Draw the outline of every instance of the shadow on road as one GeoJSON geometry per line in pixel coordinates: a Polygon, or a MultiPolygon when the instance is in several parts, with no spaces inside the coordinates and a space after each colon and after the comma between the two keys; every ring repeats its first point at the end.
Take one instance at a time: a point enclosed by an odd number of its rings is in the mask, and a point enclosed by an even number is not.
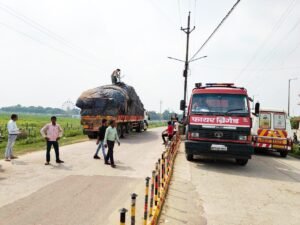
{"type": "Polygon", "coordinates": [[[124,166],[117,164],[116,168],[117,170],[128,171],[135,171],[132,167],[128,166],[124,166]]]}
{"type": "Polygon", "coordinates": [[[125,143],[132,144],[130,143],[139,144],[144,144],[148,142],[152,142],[152,141],[157,139],[160,135],[161,134],[154,131],[157,131],[159,129],[163,130],[163,128],[154,128],[156,129],[152,129],[138,133],[134,132],[125,135],[125,138],[120,139],[121,143],[125,143]]]}
{"type": "Polygon", "coordinates": [[[71,166],[67,166],[63,164],[58,164],[56,165],[52,164],[49,166],[52,166],[51,169],[56,169],[60,170],[58,169],[64,170],[71,171],[73,167],[71,166]]]}
{"type": "Polygon", "coordinates": [[[192,163],[194,167],[198,169],[203,170],[209,171],[217,173],[221,173],[235,176],[252,177],[270,180],[274,180],[292,182],[300,182],[300,170],[293,166],[288,164],[288,161],[292,161],[297,160],[289,157],[286,159],[282,159],[281,157],[274,155],[269,156],[264,154],[262,155],[254,155],[245,167],[240,166],[236,164],[234,160],[230,159],[220,159],[216,160],[207,158],[203,158],[197,157],[192,163]]]}
{"type": "Polygon", "coordinates": [[[2,165],[0,165],[0,172],[4,172],[6,170],[2,169],[2,165]]]}
{"type": "Polygon", "coordinates": [[[29,163],[24,162],[26,161],[16,160],[12,160],[12,164],[15,165],[26,165],[29,163]]]}

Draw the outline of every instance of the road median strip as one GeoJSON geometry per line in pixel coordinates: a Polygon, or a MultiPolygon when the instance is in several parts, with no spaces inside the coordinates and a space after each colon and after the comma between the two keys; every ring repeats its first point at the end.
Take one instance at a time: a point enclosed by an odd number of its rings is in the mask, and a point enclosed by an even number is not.
{"type": "MultiPolygon", "coordinates": [[[[172,176],[173,172],[175,159],[180,145],[181,140],[179,135],[175,135],[172,140],[166,147],[166,149],[158,160],[155,165],[155,170],[152,171],[152,177],[147,177],[145,181],[146,181],[145,190],[145,203],[143,208],[144,210],[143,225],[154,225],[158,224],[158,221],[166,198],[172,176]],[[149,199],[149,185],[150,187],[150,202],[149,199]]],[[[126,215],[127,209],[123,208],[120,212],[120,225],[126,225],[126,215]]],[[[135,204],[132,204],[131,213],[131,225],[135,225],[135,204]]],[[[134,192],[132,195],[137,196],[134,192]]]]}

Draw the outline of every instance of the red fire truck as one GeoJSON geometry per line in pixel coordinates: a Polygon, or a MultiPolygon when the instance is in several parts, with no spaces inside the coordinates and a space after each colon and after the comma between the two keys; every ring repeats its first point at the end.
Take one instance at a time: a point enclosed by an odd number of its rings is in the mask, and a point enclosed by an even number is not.
{"type": "MultiPolygon", "coordinates": [[[[250,102],[252,100],[248,95],[245,88],[235,86],[231,83],[210,83],[203,86],[198,82],[193,90],[188,108],[185,150],[187,160],[192,161],[194,155],[201,155],[216,158],[234,158],[239,165],[246,165],[253,152],[251,133],[252,121],[251,117],[250,102]]],[[[259,103],[255,106],[257,114],[259,111],[259,103]]],[[[181,108],[185,107],[185,102],[181,100],[181,108]]]]}

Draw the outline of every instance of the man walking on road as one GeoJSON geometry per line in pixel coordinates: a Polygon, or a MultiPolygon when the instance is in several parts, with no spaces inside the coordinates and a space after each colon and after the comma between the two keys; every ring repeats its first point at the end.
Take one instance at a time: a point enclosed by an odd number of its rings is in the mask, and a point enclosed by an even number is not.
{"type": "Polygon", "coordinates": [[[94,156],[94,159],[100,159],[100,157],[98,155],[100,148],[102,149],[102,154],[103,152],[104,161],[106,158],[104,142],[105,133],[107,128],[107,121],[108,120],[104,119],[102,120],[102,124],[100,128],[99,129],[98,138],[96,143],[98,146],[96,152],[94,156]]]}
{"type": "Polygon", "coordinates": [[[56,158],[56,163],[64,163],[64,161],[60,160],[59,153],[59,145],[58,140],[62,137],[63,133],[63,131],[60,125],[56,123],[57,118],[54,116],[52,116],[51,119],[51,123],[47,124],[42,128],[40,132],[41,132],[42,136],[46,139],[47,143],[46,150],[46,161],[45,165],[49,165],[50,163],[50,151],[52,146],[54,147],[56,158]]]}
{"type": "Polygon", "coordinates": [[[17,137],[20,132],[20,131],[17,126],[16,121],[18,120],[18,116],[16,114],[12,114],[11,116],[11,120],[9,121],[7,125],[8,135],[8,140],[5,155],[5,161],[11,161],[11,159],[13,159],[18,158],[13,155],[13,147],[17,138],[17,137]]]}
{"type": "Polygon", "coordinates": [[[120,143],[117,131],[115,127],[115,121],[113,120],[112,119],[109,123],[109,127],[106,129],[104,141],[105,147],[108,147],[108,150],[107,155],[105,159],[105,164],[109,164],[108,161],[109,159],[110,161],[111,167],[115,168],[116,166],[115,167],[113,152],[115,141],[117,141],[119,146],[120,146],[120,143]]]}

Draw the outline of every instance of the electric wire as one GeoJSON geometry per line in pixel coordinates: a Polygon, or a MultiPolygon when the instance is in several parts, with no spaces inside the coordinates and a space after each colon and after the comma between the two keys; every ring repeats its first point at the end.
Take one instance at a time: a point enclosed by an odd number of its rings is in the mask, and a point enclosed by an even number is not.
{"type": "Polygon", "coordinates": [[[95,66],[97,65],[94,65],[77,56],[75,56],[65,51],[48,44],[28,34],[13,27],[7,24],[0,21],[0,25],[1,25],[6,28],[13,31],[18,34],[26,37],[34,41],[35,42],[39,43],[39,44],[47,47],[61,53],[65,55],[70,56],[77,59],[78,60],[80,60],[85,63],[89,64],[89,65],[94,67],[94,69],[99,69],[95,66]]]}
{"type": "MultiPolygon", "coordinates": [[[[300,18],[287,33],[280,39],[272,49],[264,58],[261,65],[257,71],[263,71],[264,67],[266,68],[266,67],[270,62],[271,59],[279,53],[277,50],[281,45],[282,42],[287,40],[294,31],[295,33],[296,28],[300,25],[300,18]]],[[[255,76],[250,77],[250,83],[260,75],[261,74],[257,72],[253,75],[255,76]]],[[[296,46],[299,44],[298,42],[296,46]]]]}
{"type": "Polygon", "coordinates": [[[194,59],[199,53],[206,45],[209,41],[219,29],[225,21],[230,15],[234,10],[236,7],[240,2],[240,0],[237,0],[237,1],[226,15],[221,21],[219,24],[214,30],[211,34],[202,45],[195,53],[190,60],[190,61],[194,59]]]}
{"type": "Polygon", "coordinates": [[[61,44],[78,52],[79,50],[80,55],[84,54],[87,57],[93,60],[96,60],[96,56],[92,53],[87,50],[86,50],[81,47],[74,44],[67,40],[63,37],[54,32],[37,22],[12,8],[7,5],[0,2],[0,9],[13,16],[20,20],[26,24],[42,33],[48,37],[60,43],[61,44]]]}
{"type": "Polygon", "coordinates": [[[255,52],[248,62],[246,64],[239,73],[234,79],[235,80],[237,80],[241,78],[243,74],[247,69],[253,62],[257,57],[262,50],[267,44],[272,37],[274,37],[274,33],[275,35],[279,29],[286,20],[288,15],[292,12],[293,8],[296,3],[297,0],[292,0],[288,6],[281,15],[277,22],[274,25],[272,29],[268,34],[267,36],[260,45],[255,52]]]}

